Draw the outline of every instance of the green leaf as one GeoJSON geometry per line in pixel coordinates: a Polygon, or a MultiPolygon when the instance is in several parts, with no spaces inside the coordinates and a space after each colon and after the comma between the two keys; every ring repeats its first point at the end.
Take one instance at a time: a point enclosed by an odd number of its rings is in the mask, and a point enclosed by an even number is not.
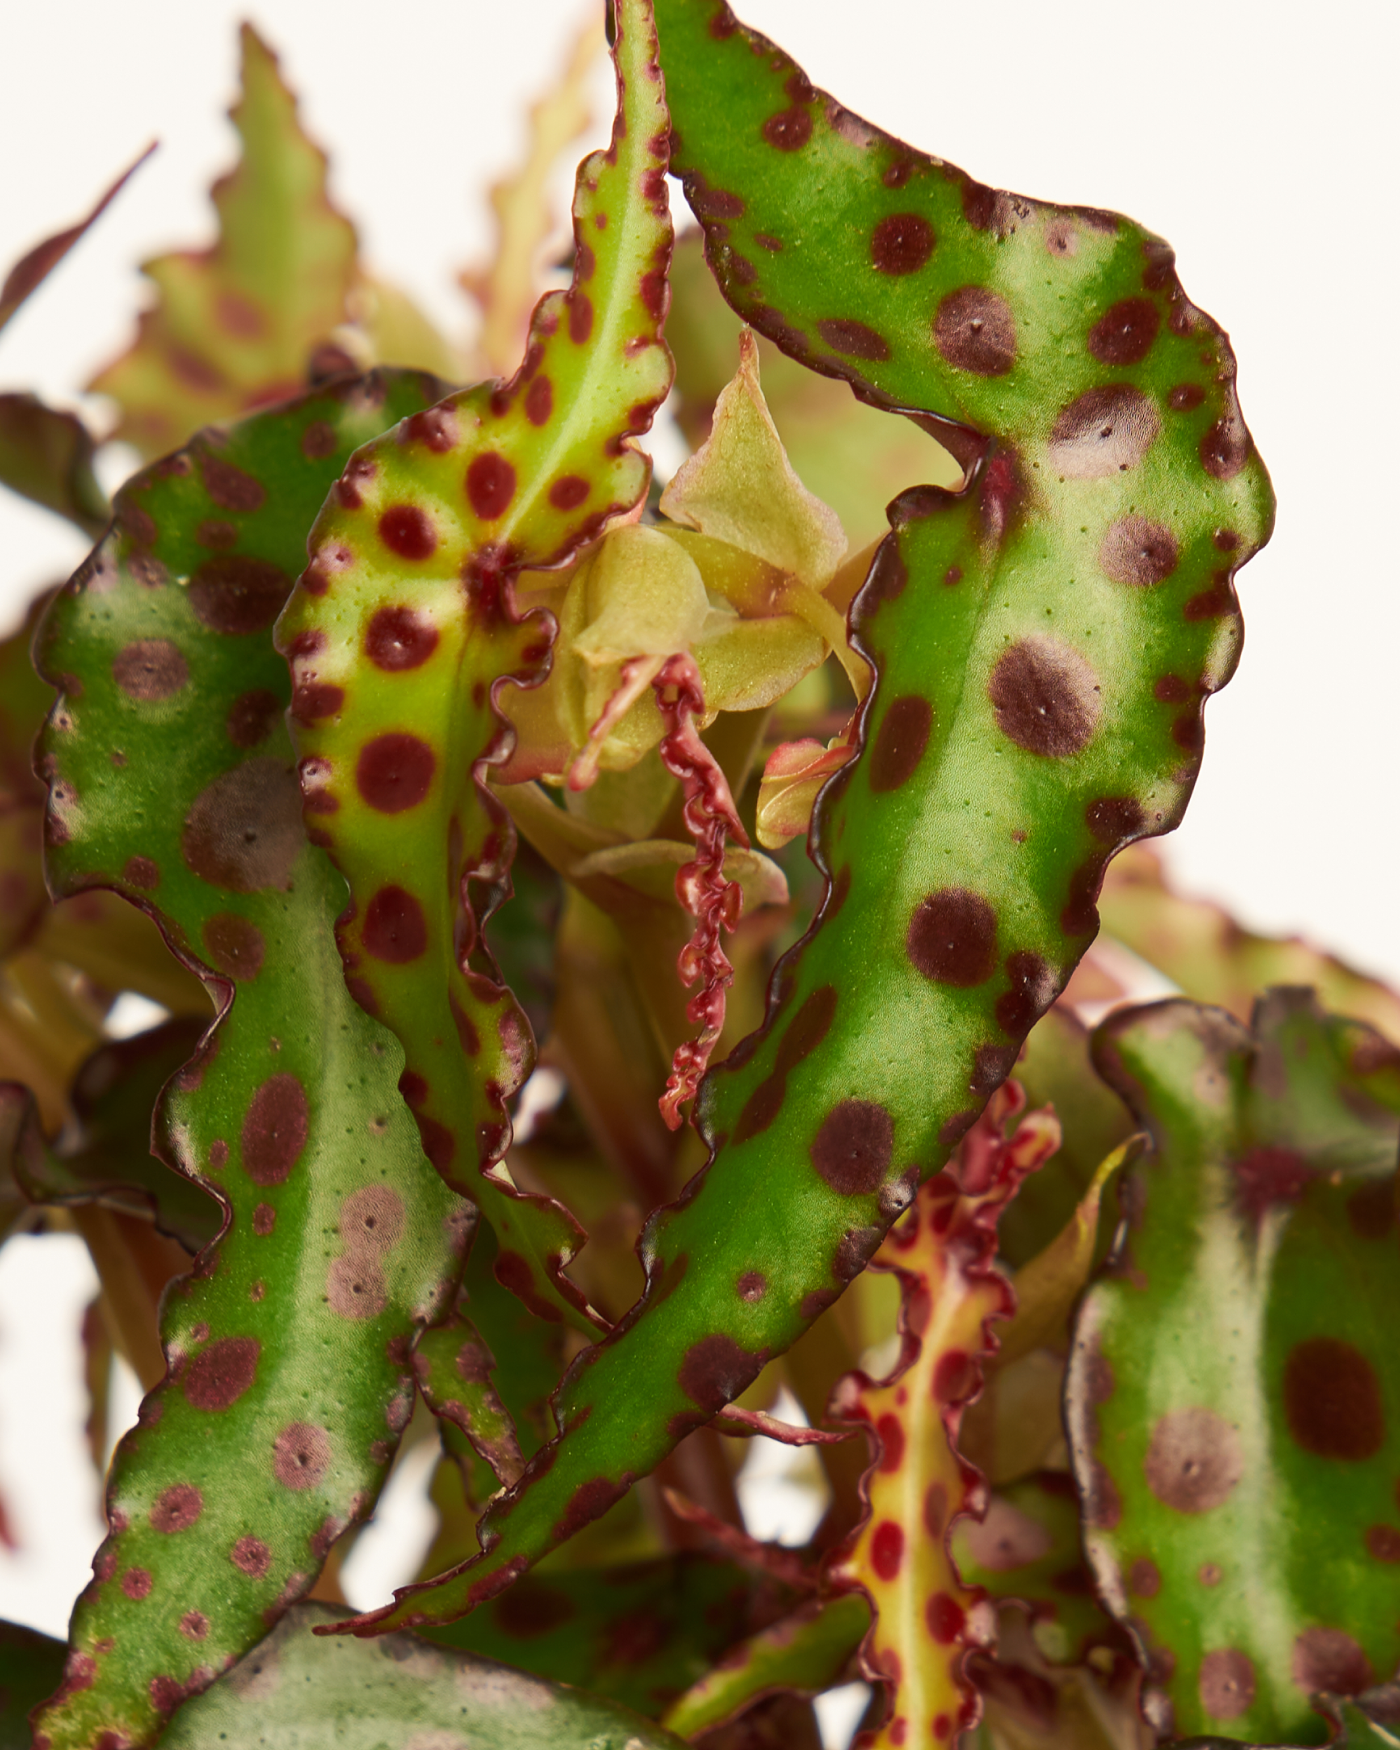
{"type": "Polygon", "coordinates": [[[242,97],[231,113],[243,146],[242,160],[212,189],[220,235],[213,248],[165,254],[144,264],[143,271],[156,287],[157,301],[141,317],[134,345],[95,377],[89,388],[115,398],[123,413],[115,434],[149,457],[171,450],[203,426],[297,394],[304,387],[313,353],[347,317],[346,300],[354,282],[356,241],[353,226],[331,205],[326,188],[326,157],[301,131],[292,94],[281,80],[276,57],[249,24],[242,25],[242,97]]]}
{"type": "Polygon", "coordinates": [[[1400,1283],[1393,1265],[1400,1054],[1363,1024],[1325,1017],[1308,991],[1278,989],[1260,999],[1251,1034],[1222,1012],[1179,1001],[1117,1012],[1095,1034],[1095,1061],[1152,1136],[1153,1154],[1122,1185],[1127,1226],[1109,1265],[1085,1298],[1076,1325],[1066,1398],[1075,1469],[1085,1503],[1086,1546],[1104,1602],[1134,1633],[1152,1663],[1152,1718],[1182,1735],[1215,1731],[1257,1742],[1323,1743],[1328,1729],[1308,1700],[1317,1691],[1352,1694],[1391,1674],[1400,1658],[1400,1522],[1393,1485],[1400,1466],[1400,1378],[1393,1361],[1400,1283]]]}
{"type": "Polygon", "coordinates": [[[451,1185],[477,1201],[498,1239],[497,1275],[537,1313],[595,1334],[601,1322],[562,1272],[583,1234],[560,1204],[518,1192],[501,1162],[511,1135],[506,1103],[532,1066],[534,1041],[520,1006],[481,947],[481,924],[508,890],[511,824],[482,779],[509,754],[510,736],[494,700],[507,679],[530,686],[547,671],[553,618],[515,612],[513,582],[522,567],[560,566],[613,515],[630,510],[645,495],[650,465],[634,444],[669,387],[670,359],[659,339],[671,235],[664,181],[667,123],[648,5],[634,0],[621,10],[616,54],[620,108],[612,146],[583,160],[575,200],[576,267],[572,288],[541,300],[518,376],[463,391],[357,454],[312,534],[312,561],[278,626],[297,686],[293,710],[309,822],[349,880],[353,905],[338,934],[352,992],[402,1039],[408,1063],[402,1087],[419,1123],[427,1153],[451,1185]]]}
{"type": "Polygon", "coordinates": [[[1145,846],[1133,848],[1111,868],[1099,904],[1105,932],[1162,972],[1194,1001],[1221,1006],[1247,1024],[1257,995],[1271,985],[1312,986],[1326,1008],[1364,1021],[1400,1043],[1400,993],[1300,939],[1264,936],[1247,929],[1225,909],[1212,901],[1185,897],[1170,886],[1161,859],[1145,846]]]}
{"type": "Polygon", "coordinates": [[[782,1690],[814,1695],[838,1683],[871,1624],[870,1606],[859,1593],[848,1593],[829,1600],[813,1600],[730,1650],[721,1662],[674,1703],[662,1718],[665,1727],[690,1740],[728,1721],[762,1697],[782,1690]]]}
{"type": "Polygon", "coordinates": [[[679,1750],[682,1742],[632,1711],[598,1697],[516,1671],[490,1660],[434,1646],[407,1634],[375,1644],[320,1638],[308,1630],[335,1621],[339,1613],[325,1606],[295,1606],[261,1647],[210,1689],[182,1709],[160,1742],[171,1750],[221,1750],[225,1744],[276,1746],[276,1750],[320,1750],[330,1741],[342,1750],[380,1750],[389,1743],[410,1750],[632,1750],[679,1750]]]}
{"type": "Polygon", "coordinates": [[[30,1750],[32,1739],[28,1719],[29,1711],[49,1694],[61,1677],[67,1650],[65,1644],[33,1630],[10,1623],[0,1623],[0,1750],[30,1750]]]}
{"type": "Polygon", "coordinates": [[[469,1214],[432,1173],[395,1088],[402,1062],[397,1043],[347,996],[331,925],[345,888],[323,854],[305,842],[284,711],[291,688],[268,632],[303,556],[306,527],[353,447],[441,392],[433,380],[386,372],[197,438],[185,451],[134,478],[118,497],[115,528],[55,600],[39,634],[39,662],[61,692],[40,745],[50,791],[48,872],[59,893],[106,885],[147,910],[216,998],[220,1019],[158,1105],[153,1133],[160,1156],[224,1205],[223,1234],[166,1298],[161,1334],[171,1371],[118,1451],[107,1496],[110,1531],[73,1618],[73,1662],[42,1727],[53,1750],[92,1746],[109,1733],[147,1743],[177,1704],[258,1640],[285,1607],[310,1587],[333,1539],[371,1507],[413,1401],[408,1345],[449,1294],[469,1214]]]}
{"type": "Polygon", "coordinates": [[[22,496],[67,518],[93,539],[102,533],[108,517],[108,504],[91,468],[96,444],[87,427],[76,415],[51,408],[31,394],[0,393],[0,482],[22,496]]]}
{"type": "Polygon", "coordinates": [[[47,1145],[34,1124],[18,1150],[13,1171],[31,1202],[75,1206],[92,1203],[153,1219],[158,1230],[181,1241],[192,1255],[216,1237],[223,1216],[218,1202],[188,1178],[174,1173],[150,1152],[152,1110],[163,1087],[194,1054],[206,1027],[202,1020],[180,1017],[132,1038],[103,1044],[78,1067],[71,1093],[75,1132],[47,1145]]]}
{"type": "Polygon", "coordinates": [[[29,251],[11,268],[0,287],[0,330],[4,327],[27,299],[43,282],[100,217],[130,179],[156,148],[153,143],[109,188],[86,217],[74,225],[42,241],[29,251]]]}
{"type": "Polygon", "coordinates": [[[1232,673],[1241,637],[1232,573],[1267,537],[1273,500],[1234,399],[1234,364],[1222,331],[1184,299],[1163,244],[1126,220],[999,195],[891,140],[813,90],[790,60],[709,0],[659,0],[657,10],[680,168],[726,296],[753,325],[824,373],[847,376],[864,398],[917,411],[970,470],[962,492],[913,487],[890,506],[892,530],[851,613],[854,638],[878,675],[859,717],[859,754],[828,782],[816,807],[814,852],[830,883],[816,925],[775,976],[766,1025],[707,1080],[699,1104],[710,1164],[643,1234],[648,1293],[609,1339],[575,1360],[555,1402],[562,1435],[483,1517],[484,1556],[356,1629],[438,1620],[473,1607],[614,1502],[681,1438],[734,1398],[837,1297],[972,1124],[1097,930],[1094,896],[1115,849],[1178,822],[1198,768],[1202,703],[1232,673]]]}
{"type": "MultiPolygon", "coordinates": [[[[718,1658],[747,1635],[773,1606],[775,1588],[732,1564],[693,1552],[618,1566],[555,1571],[529,1576],[471,1617],[427,1631],[432,1641],[503,1661],[543,1677],[588,1689],[652,1717],[658,1717],[681,1692],[703,1679],[718,1658]]],[[[685,1737],[685,1728],[668,1724],[685,1737]]]]}

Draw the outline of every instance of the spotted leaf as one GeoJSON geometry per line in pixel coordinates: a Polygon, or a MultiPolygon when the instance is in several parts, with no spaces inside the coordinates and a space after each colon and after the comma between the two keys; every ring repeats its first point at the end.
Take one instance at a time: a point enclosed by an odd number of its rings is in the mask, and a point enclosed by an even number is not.
{"type": "Polygon", "coordinates": [[[763,1697],[781,1691],[814,1695],[840,1682],[870,1624],[870,1608],[859,1594],[847,1593],[828,1600],[808,1600],[795,1611],[731,1648],[712,1670],[669,1707],[662,1719],[667,1728],[690,1740],[733,1719],[763,1697]]]}
{"type": "Polygon", "coordinates": [[[816,923],[776,975],[765,1028],[709,1077],[698,1102],[709,1166],[644,1233],[648,1293],[608,1340],[575,1360],[556,1400],[561,1437],[486,1514],[483,1557],[358,1628],[452,1615],[489,1596],[618,1498],[680,1439],[735,1397],[837,1297],[972,1124],[1094,935],[1098,884],[1115,849],[1178,821],[1198,768],[1202,703],[1232,672],[1240,641],[1232,570],[1267,537],[1272,500],[1235,404],[1232,359],[1222,332],[1184,299],[1163,247],[1127,220],[1013,201],[889,139],[815,92],[789,60],[709,0],[661,0],[657,8],[681,168],[725,293],[756,329],[880,403],[916,411],[968,468],[961,491],[913,487],[890,506],[892,529],[851,612],[854,641],[878,677],[857,719],[858,752],[826,785],[815,809],[815,853],[829,883],[816,923]]]}
{"type": "Polygon", "coordinates": [[[505,1103],[530,1069],[534,1044],[522,1010],[480,945],[480,926],[508,885],[513,829],[482,781],[486,770],[508,757],[511,736],[494,700],[505,680],[530,685],[548,670],[552,618],[515,612],[512,588],[522,566],[559,566],[613,516],[631,511],[646,491],[650,464],[634,445],[669,386],[670,359],[659,337],[671,234],[664,181],[667,122],[649,6],[639,0],[620,8],[616,58],[620,109],[611,147],[583,161],[574,204],[576,259],[573,287],[540,301],[524,363],[510,384],[488,383],[451,397],[356,455],[312,535],[312,562],[280,622],[278,638],[294,669],[296,734],[309,824],[349,879],[353,903],[338,932],[351,991],[401,1037],[408,1059],[402,1087],[419,1123],[427,1153],[450,1183],[479,1202],[499,1240],[498,1275],[543,1317],[598,1327],[562,1270],[583,1236],[561,1205],[517,1192],[501,1162],[511,1135],[505,1103]]]}
{"type": "Polygon", "coordinates": [[[301,131],[294,98],[280,78],[277,59],[250,24],[242,25],[242,96],[231,113],[244,150],[238,166],[213,187],[220,237],[211,249],[165,254],[146,263],[143,270],[156,289],[156,301],[141,317],[133,346],[96,376],[89,387],[116,400],[123,414],[115,434],[149,457],[172,449],[202,426],[296,394],[305,383],[314,352],[344,321],[355,272],[355,229],[328,201],[325,156],[301,131]]]}
{"type": "MultiPolygon", "coordinates": [[[[779,1609],[790,1595],[769,1581],[760,1581],[733,1564],[693,1552],[603,1568],[588,1567],[530,1576],[482,1610],[458,1622],[428,1631],[432,1641],[503,1661],[551,1680],[573,1684],[657,1718],[681,1691],[700,1681],[716,1659],[779,1609]]],[[[688,1737],[686,1727],[669,1723],[668,1728],[688,1737]]]]}
{"type": "Polygon", "coordinates": [[[44,1713],[40,1740],[53,1748],[149,1742],[177,1704],[250,1646],[312,1582],[335,1536],[371,1507],[412,1402],[409,1343],[436,1313],[458,1267],[467,1211],[431,1171],[395,1087],[402,1060],[396,1041],[349,1000],[331,928],[344,883],[303,834],[291,749],[283,722],[289,677],[269,638],[318,504],[357,443],[441,393],[431,379],[376,375],[201,438],[124,487],[112,532],[55,600],[39,632],[39,663],[61,692],[40,746],[49,788],[48,875],[61,894],[105,885],[146,909],[216,998],[220,1018],[164,1094],[153,1131],[162,1158],[224,1206],[222,1233],[167,1296],[161,1334],[169,1371],[118,1451],[107,1496],[109,1531],[73,1619],[73,1650],[62,1690],[44,1713]]]}
{"type": "Polygon", "coordinates": [[[1221,1011],[1177,1001],[1117,1012],[1095,1035],[1095,1061],[1151,1133],[1153,1153],[1124,1183],[1125,1231],[1107,1269],[1085,1297],[1077,1322],[1067,1388],[1067,1412],[1091,1564],[1105,1604],[1134,1633],[1150,1663],[1149,1717],[1182,1736],[1212,1732],[1253,1742],[1324,1743],[1329,1727],[1309,1701],[1320,1690],[1349,1696],[1391,1676],[1400,1657],[1400,1522],[1394,1489],[1400,1465],[1400,1389],[1392,1342],[1400,1298],[1393,1262],[1400,1074],[1396,1051],[1364,1025],[1324,1016],[1309,992],[1280,988],[1260,999],[1251,1034],[1221,1011]]]}
{"type": "Polygon", "coordinates": [[[907,1740],[949,1744],[977,1719],[977,1696],[964,1670],[968,1653],[995,1640],[995,1619],[984,1592],[963,1582],[948,1552],[948,1530],[964,1515],[985,1507],[985,1483],[958,1451],[961,1412],[980,1387],[984,1362],[993,1349],[992,1323],[1010,1316],[1015,1296],[994,1266],[996,1219],[1024,1177],[1042,1164],[1059,1144],[1058,1123],[1050,1112],[1027,1113],[1009,1138],[1005,1128],[1025,1104],[1017,1083],[1003,1087],[965,1139],[954,1169],[931,1178],[875,1256],[875,1267],[897,1272],[902,1288],[901,1354],[890,1376],[876,1383],[859,1371],[838,1383],[831,1414],[868,1426],[876,1456],[862,1483],[868,1513],[832,1573],[835,1583],[862,1590],[873,1607],[874,1620],[861,1654],[865,1673],[888,1688],[888,1704],[872,1745],[897,1747],[907,1740]]]}
{"type": "Polygon", "coordinates": [[[347,1750],[378,1750],[389,1744],[413,1750],[553,1750],[562,1745],[588,1745],[591,1750],[681,1750],[682,1741],[619,1704],[518,1671],[489,1659],[434,1646],[407,1634],[376,1645],[323,1639],[307,1631],[338,1614],[322,1605],[297,1606],[261,1647],[179,1714],[161,1743],[175,1750],[219,1750],[224,1744],[275,1744],[288,1750],[308,1750],[331,1741],[347,1750]]]}

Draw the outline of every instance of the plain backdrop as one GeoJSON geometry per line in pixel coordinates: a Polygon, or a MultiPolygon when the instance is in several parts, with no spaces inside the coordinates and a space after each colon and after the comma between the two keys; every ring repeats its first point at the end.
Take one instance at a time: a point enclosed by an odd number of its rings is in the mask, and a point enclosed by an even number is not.
{"type": "MultiPolygon", "coordinates": [[[[1393,214],[1395,9],[1345,0],[1321,7],[1242,0],[1066,0],[937,7],[920,0],[740,0],[741,15],[791,49],[815,81],[879,124],[997,184],[1039,197],[1124,210],[1173,242],[1187,292],[1233,335],[1243,407],[1281,500],[1274,543],[1240,575],[1247,634],[1240,674],[1209,708],[1205,771],[1169,858],[1185,886],[1222,899],[1252,926],[1298,932],[1400,981],[1400,906],[1395,905],[1397,633],[1396,348],[1389,342],[1398,274],[1393,214]]],[[[237,19],[250,15],[280,53],[312,134],[332,152],[334,196],[358,223],[370,263],[408,288],[449,330],[464,331],[469,311],[453,275],[489,244],[484,188],[521,150],[525,101],[552,79],[584,0],[400,0],[389,10],[316,1],[54,0],[7,11],[0,127],[0,270],[40,237],[73,220],[153,136],[162,149],[0,340],[0,388],[32,388],[70,405],[91,372],[125,344],[143,294],[135,263],[166,247],[206,242],[213,223],[204,190],[231,158],[237,19]]],[[[29,589],[72,568],[82,542],[45,514],[0,496],[0,618],[10,619],[29,589]]],[[[19,1440],[0,1406],[0,1484],[14,1496],[16,1451],[44,1467],[38,1429],[19,1440]]],[[[22,1295],[0,1295],[0,1356],[23,1340],[22,1295]]],[[[14,1508],[22,1536],[41,1537],[36,1514],[14,1508]]],[[[0,1614],[17,1611],[0,1558],[0,1614]]]]}

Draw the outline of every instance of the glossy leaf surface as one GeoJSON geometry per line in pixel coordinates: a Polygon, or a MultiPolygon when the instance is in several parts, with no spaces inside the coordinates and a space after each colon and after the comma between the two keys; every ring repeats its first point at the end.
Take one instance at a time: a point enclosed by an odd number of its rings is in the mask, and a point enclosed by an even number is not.
{"type": "Polygon", "coordinates": [[[299,128],[294,98],[281,79],[276,58],[250,24],[242,27],[242,96],[231,113],[243,147],[241,161],[213,190],[220,237],[210,250],[169,253],[147,262],[143,270],[156,287],[156,303],[142,315],[133,347],[100,372],[89,387],[116,400],[123,412],[116,435],[149,457],[172,449],[201,427],[296,394],[305,385],[313,353],[347,317],[346,300],[355,276],[355,232],[327,196],[325,156],[299,128]]]}
{"type": "Polygon", "coordinates": [[[1128,221],[1003,197],[887,138],[816,93],[789,60],[708,0],[660,0],[657,11],[681,169],[726,295],[760,332],[880,402],[921,410],[971,469],[962,493],[915,487],[890,507],[894,529],[852,611],[855,640],[878,674],[859,721],[860,752],[823,790],[814,830],[829,889],[816,925],[777,977],[765,1030],[709,1078],[700,1101],[709,1168],[645,1233],[648,1294],[609,1340],[576,1360],[557,1398],[562,1437],[486,1515],[482,1562],[404,1598],[383,1624],[454,1615],[492,1593],[616,1499],[681,1437],[737,1395],[833,1301],[973,1122],[1097,929],[1094,895],[1115,849],[1178,821],[1197,771],[1203,698],[1228,680],[1240,643],[1232,571],[1267,535],[1272,500],[1234,401],[1232,360],[1222,332],[1184,299],[1164,246],[1128,221]]]}
{"type": "Polygon", "coordinates": [[[309,1632],[312,1626],[334,1620],[337,1613],[321,1605],[294,1607],[268,1640],[214,1687],[181,1710],[161,1743],[173,1750],[218,1750],[225,1744],[277,1746],[277,1750],[321,1750],[329,1741],[346,1750],[458,1750],[465,1745],[481,1750],[679,1750],[680,1740],[618,1704],[477,1657],[434,1646],[409,1635],[374,1643],[324,1639],[309,1632]]]}
{"type": "Polygon", "coordinates": [[[540,302],[523,367],[510,384],[487,383],[454,396],[357,455],[312,534],[313,560],[278,627],[296,679],[295,715],[308,822],[349,879],[353,904],[338,933],[351,990],[403,1040],[408,1064],[402,1085],[435,1166],[481,1206],[500,1244],[497,1272],[539,1315],[598,1329],[563,1270],[582,1234],[559,1204],[518,1194],[500,1163],[511,1136],[505,1103],[531,1068],[534,1046],[522,1010],[480,947],[480,924],[506,889],[513,835],[508,818],[484,787],[485,770],[508,756],[511,736],[493,701],[506,678],[531,685],[546,673],[554,622],[544,615],[517,615],[512,588],[522,566],[559,566],[611,516],[629,511],[645,493],[650,465],[634,444],[670,385],[670,359],[659,339],[671,235],[664,181],[667,121],[648,5],[640,0],[622,8],[616,55],[620,109],[612,147],[583,161],[575,200],[576,266],[573,286],[540,302]]]}
{"type": "Polygon", "coordinates": [[[1222,1012],[1176,1001],[1114,1014],[1095,1035],[1096,1062],[1152,1135],[1153,1156],[1124,1183],[1126,1237],[1079,1311],[1067,1390],[1067,1415],[1085,1511],[1087,1549],[1104,1602],[1134,1631],[1152,1662],[1151,1718],[1182,1736],[1212,1732],[1256,1742],[1323,1743],[1329,1730],[1308,1700],[1318,1690],[1351,1695],[1391,1675],[1400,1656],[1400,1523],[1394,1490],[1400,1463],[1400,1385],[1392,1359],[1400,1286],[1394,1266],[1396,1145],[1400,1130],[1400,1071],[1395,1050],[1364,1025],[1324,1016],[1309,993],[1280,988],[1260,1000],[1251,1034],[1222,1012]]]}
{"type": "Polygon", "coordinates": [[[457,1269],[468,1214],[430,1169],[396,1089],[399,1048],[347,995],[332,930],[344,883],[303,834],[292,755],[283,721],[290,680],[269,639],[319,502],[356,444],[439,394],[431,378],[376,374],[210,435],[133,480],[118,498],[116,528],[54,602],[40,632],[42,668],[62,690],[41,745],[50,790],[48,874],[60,893],[106,885],[147,910],[216,997],[221,1018],[157,1109],[155,1138],[162,1157],[224,1204],[225,1230],[167,1299],[162,1335],[170,1372],[119,1449],[108,1492],[109,1531],[73,1620],[74,1650],[63,1690],[44,1715],[41,1741],[63,1747],[149,1740],[179,1701],[254,1643],[314,1578],[335,1536],[370,1508],[413,1402],[407,1349],[416,1328],[434,1317],[457,1269]]]}

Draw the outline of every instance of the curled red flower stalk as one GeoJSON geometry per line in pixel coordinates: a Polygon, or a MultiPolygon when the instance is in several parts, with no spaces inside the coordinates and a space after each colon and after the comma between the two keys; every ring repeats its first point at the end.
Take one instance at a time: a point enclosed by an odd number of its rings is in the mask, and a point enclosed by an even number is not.
{"type": "Polygon", "coordinates": [[[740,886],[723,875],[727,836],[747,850],[750,843],[738,816],[726,778],[694,727],[694,716],[704,710],[703,686],[697,665],[687,653],[670,657],[653,679],[658,704],[669,729],[658,750],[667,769],[681,781],[685,795],[684,820],[698,850],[695,859],[678,869],[675,885],[679,902],[697,920],[694,931],[677,959],[678,971],[686,989],[700,980],[700,988],[687,1004],[687,1018],[701,1029],[697,1037],[678,1045],[659,1110],[672,1131],[682,1124],[681,1105],[693,1098],[723,1027],[728,988],[734,971],[721,945],[721,927],[733,932],[741,918],[742,898],[740,886]]]}

